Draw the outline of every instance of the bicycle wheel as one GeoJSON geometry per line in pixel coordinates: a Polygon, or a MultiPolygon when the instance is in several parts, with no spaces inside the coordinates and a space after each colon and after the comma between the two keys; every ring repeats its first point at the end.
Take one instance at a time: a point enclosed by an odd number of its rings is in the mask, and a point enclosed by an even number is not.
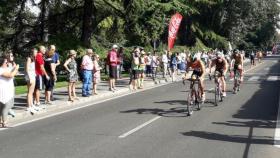
{"type": "Polygon", "coordinates": [[[218,106],[218,100],[217,102],[218,98],[218,89],[219,88],[215,87],[215,103],[214,101],[215,106],[218,106]]]}
{"type": "MultiPolygon", "coordinates": [[[[191,94],[188,95],[187,104],[187,116],[191,116],[193,112],[191,101],[191,94]]],[[[190,91],[190,93],[191,93],[191,92],[190,91]]]]}

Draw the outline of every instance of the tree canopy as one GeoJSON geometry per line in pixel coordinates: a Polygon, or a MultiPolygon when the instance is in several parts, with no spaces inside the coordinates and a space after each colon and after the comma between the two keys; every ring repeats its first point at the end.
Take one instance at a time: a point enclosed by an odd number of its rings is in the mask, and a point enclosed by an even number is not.
{"type": "Polygon", "coordinates": [[[242,49],[266,49],[272,46],[276,39],[279,17],[279,5],[277,0],[168,0],[0,0],[0,43],[1,51],[11,49],[16,53],[20,54],[40,43],[54,43],[61,51],[72,49],[76,49],[85,47],[102,48],[109,48],[114,42],[124,46],[133,46],[138,45],[151,47],[151,42],[157,41],[163,45],[167,43],[168,28],[169,20],[174,13],[178,12],[184,16],[182,21],[176,42],[177,45],[192,47],[227,48],[228,41],[232,43],[234,47],[242,49]],[[37,7],[39,12],[35,13],[32,7],[37,7]]]}

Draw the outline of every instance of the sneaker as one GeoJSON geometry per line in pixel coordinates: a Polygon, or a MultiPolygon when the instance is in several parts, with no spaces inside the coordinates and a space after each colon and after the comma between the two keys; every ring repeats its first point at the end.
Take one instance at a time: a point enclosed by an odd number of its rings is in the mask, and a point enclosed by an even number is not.
{"type": "Polygon", "coordinates": [[[40,111],[42,109],[40,107],[33,105],[32,108],[33,109],[36,111],[40,111]]]}
{"type": "Polygon", "coordinates": [[[112,88],[109,88],[109,91],[115,92],[116,91],[112,88]]]}
{"type": "Polygon", "coordinates": [[[8,114],[12,116],[13,117],[17,116],[16,115],[15,112],[11,109],[10,108],[8,114]]]}
{"type": "Polygon", "coordinates": [[[55,104],[51,101],[50,101],[45,104],[49,105],[53,105],[55,104]]]}
{"type": "Polygon", "coordinates": [[[30,107],[26,109],[28,110],[27,111],[31,113],[33,116],[37,111],[31,107],[30,107]]]}

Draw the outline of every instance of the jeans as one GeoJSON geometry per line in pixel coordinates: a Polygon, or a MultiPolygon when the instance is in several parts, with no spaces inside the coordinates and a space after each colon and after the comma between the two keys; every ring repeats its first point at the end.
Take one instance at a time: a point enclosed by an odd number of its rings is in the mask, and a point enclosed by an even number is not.
{"type": "Polygon", "coordinates": [[[88,70],[83,70],[83,79],[82,94],[84,96],[91,95],[90,90],[91,90],[92,78],[92,71],[88,70]]]}

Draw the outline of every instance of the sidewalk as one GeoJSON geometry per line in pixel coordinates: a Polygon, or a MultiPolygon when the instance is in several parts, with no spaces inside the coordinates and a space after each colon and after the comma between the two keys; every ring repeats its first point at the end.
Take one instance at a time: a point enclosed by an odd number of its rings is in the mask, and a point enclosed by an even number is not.
{"type": "MultiPolygon", "coordinates": [[[[16,114],[16,117],[9,116],[9,123],[13,124],[13,123],[24,119],[25,120],[31,119],[36,116],[44,115],[48,115],[53,112],[67,110],[67,109],[76,107],[80,105],[84,105],[90,103],[92,103],[108,99],[130,93],[135,92],[130,90],[129,85],[129,78],[123,78],[117,80],[116,85],[117,91],[113,92],[109,91],[108,81],[101,81],[97,87],[98,95],[94,95],[89,97],[82,97],[82,84],[78,84],[76,87],[76,94],[79,99],[72,103],[73,102],[68,101],[68,96],[67,87],[59,88],[54,90],[54,105],[46,105],[46,109],[43,109],[33,115],[29,112],[26,111],[26,94],[16,95],[15,98],[15,104],[13,108],[16,114]]],[[[145,88],[149,88],[171,83],[171,79],[169,78],[165,79],[160,77],[163,76],[159,74],[157,80],[153,82],[153,80],[147,76],[144,82],[144,89],[136,90],[139,92],[145,90],[145,88]]],[[[44,103],[44,91],[41,94],[41,104],[44,103]]],[[[180,74],[177,78],[177,82],[182,78],[180,74]]]]}

